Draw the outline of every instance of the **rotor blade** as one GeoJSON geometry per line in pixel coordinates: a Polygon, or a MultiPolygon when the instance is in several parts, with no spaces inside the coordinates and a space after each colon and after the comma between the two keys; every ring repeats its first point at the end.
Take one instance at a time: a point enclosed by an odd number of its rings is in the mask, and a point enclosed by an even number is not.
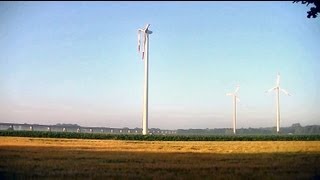
{"type": "Polygon", "coordinates": [[[239,99],[236,95],[236,99],[239,103],[240,101],[240,97],[239,99]]]}
{"type": "Polygon", "coordinates": [[[144,49],[144,53],[146,49],[146,47],[147,35],[148,34],[144,33],[144,45],[143,43],[144,49]]]}
{"type": "Polygon", "coordinates": [[[146,31],[149,27],[150,25],[151,24],[147,24],[145,28],[146,31]]]}
{"type": "Polygon", "coordinates": [[[150,24],[147,24],[145,28],[144,29],[144,33],[147,33],[148,31],[148,27],[149,29],[150,24]]]}
{"type": "Polygon", "coordinates": [[[141,43],[140,34],[141,34],[139,29],[138,31],[138,52],[140,52],[141,43]]]}
{"type": "Polygon", "coordinates": [[[280,80],[280,73],[278,73],[277,76],[277,81],[276,82],[277,86],[279,86],[280,80]]]}
{"type": "Polygon", "coordinates": [[[285,90],[280,88],[280,90],[286,94],[287,95],[291,96],[291,94],[290,94],[285,90]]]}
{"type": "Polygon", "coordinates": [[[237,93],[240,87],[238,86],[237,85],[235,92],[233,93],[237,93]]]}
{"type": "Polygon", "coordinates": [[[235,94],[231,93],[227,93],[226,96],[233,96],[235,94]]]}
{"type": "Polygon", "coordinates": [[[143,60],[145,58],[146,46],[147,37],[147,33],[144,33],[144,37],[143,50],[143,60]]]}
{"type": "Polygon", "coordinates": [[[271,91],[276,89],[278,87],[274,87],[266,91],[264,92],[267,93],[271,91]]]}

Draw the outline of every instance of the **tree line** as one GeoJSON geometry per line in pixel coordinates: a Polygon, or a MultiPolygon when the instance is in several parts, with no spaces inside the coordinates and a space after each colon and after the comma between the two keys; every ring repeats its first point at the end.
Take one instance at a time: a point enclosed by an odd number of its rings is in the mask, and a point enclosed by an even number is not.
{"type": "MultiPolygon", "coordinates": [[[[288,127],[284,127],[280,128],[280,134],[284,134],[291,135],[291,134],[298,135],[315,135],[320,134],[320,125],[315,125],[301,126],[300,123],[294,123],[296,124],[292,124],[292,126],[288,127]]],[[[232,128],[226,128],[210,129],[206,128],[208,129],[179,129],[177,130],[177,134],[182,135],[229,135],[233,134],[233,132],[232,128]]],[[[237,134],[244,135],[271,135],[276,133],[276,127],[268,127],[264,128],[241,128],[236,130],[237,134]]]]}

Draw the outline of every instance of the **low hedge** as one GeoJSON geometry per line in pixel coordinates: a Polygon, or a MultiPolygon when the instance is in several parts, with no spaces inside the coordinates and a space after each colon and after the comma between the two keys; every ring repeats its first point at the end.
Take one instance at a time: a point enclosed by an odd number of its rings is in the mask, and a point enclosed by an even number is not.
{"type": "Polygon", "coordinates": [[[57,132],[35,131],[20,131],[0,130],[0,136],[28,137],[47,138],[54,138],[89,139],[94,139],[117,140],[125,140],[148,141],[320,141],[320,135],[214,135],[210,136],[190,135],[191,136],[183,135],[150,135],[128,134],[117,134],[95,133],[88,133],[66,132],[57,132]]]}

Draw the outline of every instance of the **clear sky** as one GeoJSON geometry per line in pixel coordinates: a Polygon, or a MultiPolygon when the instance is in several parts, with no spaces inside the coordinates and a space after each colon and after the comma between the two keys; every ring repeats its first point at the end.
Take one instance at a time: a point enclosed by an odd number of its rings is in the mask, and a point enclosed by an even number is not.
{"type": "Polygon", "coordinates": [[[310,19],[306,17],[310,6],[289,2],[0,2],[0,122],[52,124],[61,123],[68,123],[91,126],[142,128],[142,112],[144,65],[137,51],[137,30],[150,22],[153,33],[150,38],[149,127],[166,129],[207,128],[232,128],[232,98],[225,94],[235,90],[236,85],[240,85],[239,96],[241,101],[238,105],[238,128],[275,126],[275,92],[265,93],[265,91],[275,86],[277,71],[281,74],[280,86],[290,92],[293,96],[287,96],[282,93],[280,97],[281,115],[281,126],[290,126],[294,123],[305,125],[320,124],[319,102],[320,98],[320,53],[319,49],[320,35],[320,18],[310,19]]]}

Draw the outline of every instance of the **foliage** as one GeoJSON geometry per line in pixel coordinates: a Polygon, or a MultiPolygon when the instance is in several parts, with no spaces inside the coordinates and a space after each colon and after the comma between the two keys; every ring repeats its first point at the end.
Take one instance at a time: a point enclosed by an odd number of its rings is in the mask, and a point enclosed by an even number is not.
{"type": "MultiPolygon", "coordinates": [[[[301,126],[299,123],[295,123],[297,124],[292,124],[292,126],[290,127],[281,127],[280,131],[282,135],[283,134],[306,135],[315,135],[320,134],[320,126],[318,125],[301,126]]],[[[177,134],[182,135],[229,135],[233,134],[233,133],[232,129],[228,128],[223,128],[219,129],[179,129],[177,130],[177,134]]],[[[237,129],[237,134],[240,135],[271,135],[275,134],[276,130],[276,127],[267,127],[265,128],[243,128],[237,129]]]]}
{"type": "Polygon", "coordinates": [[[318,0],[309,0],[305,1],[293,1],[293,3],[297,3],[301,2],[303,4],[307,4],[307,6],[310,4],[314,4],[315,6],[316,7],[312,7],[311,6],[310,11],[306,12],[308,13],[307,17],[310,18],[310,17],[315,18],[317,17],[318,13],[320,13],[320,1],[318,0]]]}
{"type": "Polygon", "coordinates": [[[88,133],[66,132],[55,132],[33,131],[0,131],[0,136],[5,136],[28,137],[51,138],[61,138],[84,139],[95,139],[118,140],[128,140],[151,141],[320,141],[320,135],[208,135],[204,136],[194,135],[144,135],[131,134],[133,135],[125,134],[114,134],[92,133],[88,133]]]}

